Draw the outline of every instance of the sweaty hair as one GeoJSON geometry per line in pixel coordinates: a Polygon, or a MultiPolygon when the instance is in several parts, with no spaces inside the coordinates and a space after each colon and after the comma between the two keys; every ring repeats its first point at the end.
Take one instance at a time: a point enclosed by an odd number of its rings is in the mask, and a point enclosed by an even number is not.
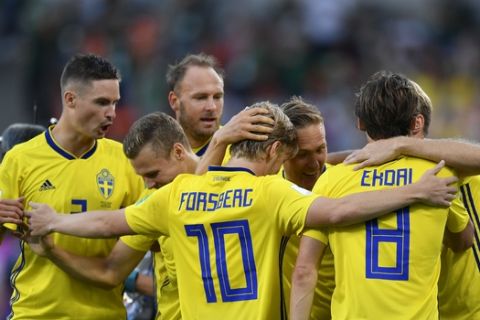
{"type": "Polygon", "coordinates": [[[178,85],[183,79],[189,67],[194,66],[201,67],[210,68],[214,69],[219,76],[223,79],[224,77],[224,72],[219,66],[217,60],[214,56],[204,54],[203,52],[199,54],[189,54],[178,63],[173,65],[169,65],[167,70],[166,79],[168,87],[170,91],[174,91],[178,85]]]}
{"type": "Polygon", "coordinates": [[[121,80],[120,74],[116,67],[115,67],[107,60],[99,56],[92,54],[78,54],[73,56],[65,66],[62,73],[60,83],[62,91],[63,92],[67,84],[71,82],[76,82],[87,83],[94,80],[121,80]]]}
{"type": "Polygon", "coordinates": [[[290,120],[296,129],[301,129],[314,124],[323,124],[324,122],[321,112],[313,105],[305,102],[301,97],[293,96],[290,100],[281,105],[280,107],[290,120]]]}
{"type": "Polygon", "coordinates": [[[419,94],[417,89],[413,84],[413,82],[403,75],[384,71],[381,71],[374,74],[361,88],[357,95],[357,99],[355,103],[355,114],[361,122],[370,138],[375,140],[388,138],[398,136],[405,136],[409,134],[412,122],[416,116],[420,113],[419,107],[425,100],[419,94]]]}
{"type": "Polygon", "coordinates": [[[296,131],[290,120],[288,118],[278,106],[267,101],[264,101],[253,104],[247,108],[255,108],[257,107],[265,109],[269,111],[269,116],[274,120],[273,131],[269,134],[268,139],[264,141],[244,140],[235,143],[231,145],[230,150],[232,156],[244,158],[250,160],[256,160],[266,155],[268,147],[272,145],[275,141],[280,141],[285,151],[291,152],[292,156],[298,151],[298,148],[296,135],[296,131]]]}
{"type": "Polygon", "coordinates": [[[145,145],[150,144],[156,154],[165,156],[169,155],[175,143],[179,143],[183,145],[186,150],[191,150],[189,143],[182,128],[174,118],[162,112],[154,112],[142,117],[133,123],[123,142],[123,149],[126,156],[130,159],[136,158],[145,145]]]}
{"type": "Polygon", "coordinates": [[[7,127],[3,132],[1,138],[0,161],[4,158],[5,153],[18,144],[27,141],[46,130],[46,128],[40,125],[35,124],[19,123],[14,123],[7,127]]]}

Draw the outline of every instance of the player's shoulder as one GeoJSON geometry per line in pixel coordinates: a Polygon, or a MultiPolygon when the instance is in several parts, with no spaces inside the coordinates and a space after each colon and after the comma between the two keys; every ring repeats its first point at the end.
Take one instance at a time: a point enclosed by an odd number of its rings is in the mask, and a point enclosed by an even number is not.
{"type": "MultiPolygon", "coordinates": [[[[402,157],[397,160],[399,166],[403,166],[414,169],[414,170],[422,172],[429,170],[435,167],[437,164],[436,162],[429,160],[415,157],[405,156],[407,157],[402,157]]],[[[451,168],[447,166],[444,166],[437,175],[441,177],[456,175],[456,172],[451,168]]]]}
{"type": "Polygon", "coordinates": [[[348,175],[350,175],[355,172],[353,169],[354,168],[356,164],[350,164],[338,163],[340,164],[332,165],[327,165],[325,170],[322,174],[321,177],[327,177],[331,176],[338,177],[348,175]]]}
{"type": "Polygon", "coordinates": [[[480,186],[480,175],[476,175],[472,176],[468,176],[463,179],[463,183],[466,184],[474,184],[480,186]]]}
{"type": "Polygon", "coordinates": [[[120,157],[115,159],[126,159],[126,157],[123,151],[123,145],[119,142],[115,140],[107,138],[102,138],[104,139],[98,139],[97,142],[97,149],[100,153],[109,155],[109,157],[116,156],[120,157]]]}
{"type": "MultiPolygon", "coordinates": [[[[44,131],[38,135],[27,141],[16,145],[6,153],[8,154],[6,155],[15,156],[15,158],[22,158],[22,155],[30,154],[47,147],[45,135],[44,131]],[[17,155],[21,157],[16,157],[17,155]]],[[[31,157],[30,160],[31,162],[31,157]]]]}
{"type": "Polygon", "coordinates": [[[123,148],[122,143],[119,142],[115,140],[108,138],[101,138],[103,139],[98,139],[97,142],[99,147],[108,148],[115,150],[119,150],[123,151],[123,148]]]}

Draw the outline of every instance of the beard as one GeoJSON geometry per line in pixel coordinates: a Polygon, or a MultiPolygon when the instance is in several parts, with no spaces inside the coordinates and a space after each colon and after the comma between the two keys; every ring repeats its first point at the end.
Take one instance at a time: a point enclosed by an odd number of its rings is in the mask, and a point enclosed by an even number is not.
{"type": "MultiPolygon", "coordinates": [[[[198,141],[206,141],[210,139],[215,132],[219,127],[219,123],[218,119],[216,125],[209,128],[203,128],[200,120],[189,116],[185,106],[181,101],[179,107],[180,111],[178,121],[184,130],[187,135],[193,138],[198,141]]],[[[202,115],[202,117],[208,118],[209,117],[214,117],[214,113],[209,112],[202,115]]]]}

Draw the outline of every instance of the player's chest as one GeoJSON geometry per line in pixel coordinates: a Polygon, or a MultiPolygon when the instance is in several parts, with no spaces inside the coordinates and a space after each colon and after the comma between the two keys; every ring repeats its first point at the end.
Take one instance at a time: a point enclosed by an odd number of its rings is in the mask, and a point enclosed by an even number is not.
{"type": "Polygon", "coordinates": [[[97,161],[67,161],[57,162],[54,161],[32,168],[22,177],[20,193],[26,197],[27,201],[43,202],[54,204],[57,208],[69,212],[81,212],[87,210],[116,208],[122,203],[125,192],[124,187],[125,173],[124,168],[115,165],[111,165],[97,161]]]}

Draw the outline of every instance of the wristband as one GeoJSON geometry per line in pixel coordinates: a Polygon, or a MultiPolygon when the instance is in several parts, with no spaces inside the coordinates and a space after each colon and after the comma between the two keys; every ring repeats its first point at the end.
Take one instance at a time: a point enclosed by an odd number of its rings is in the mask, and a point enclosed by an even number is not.
{"type": "Polygon", "coordinates": [[[136,281],[138,277],[139,273],[139,271],[137,270],[132,271],[125,281],[124,284],[125,291],[129,292],[131,293],[136,291],[136,281]]]}

